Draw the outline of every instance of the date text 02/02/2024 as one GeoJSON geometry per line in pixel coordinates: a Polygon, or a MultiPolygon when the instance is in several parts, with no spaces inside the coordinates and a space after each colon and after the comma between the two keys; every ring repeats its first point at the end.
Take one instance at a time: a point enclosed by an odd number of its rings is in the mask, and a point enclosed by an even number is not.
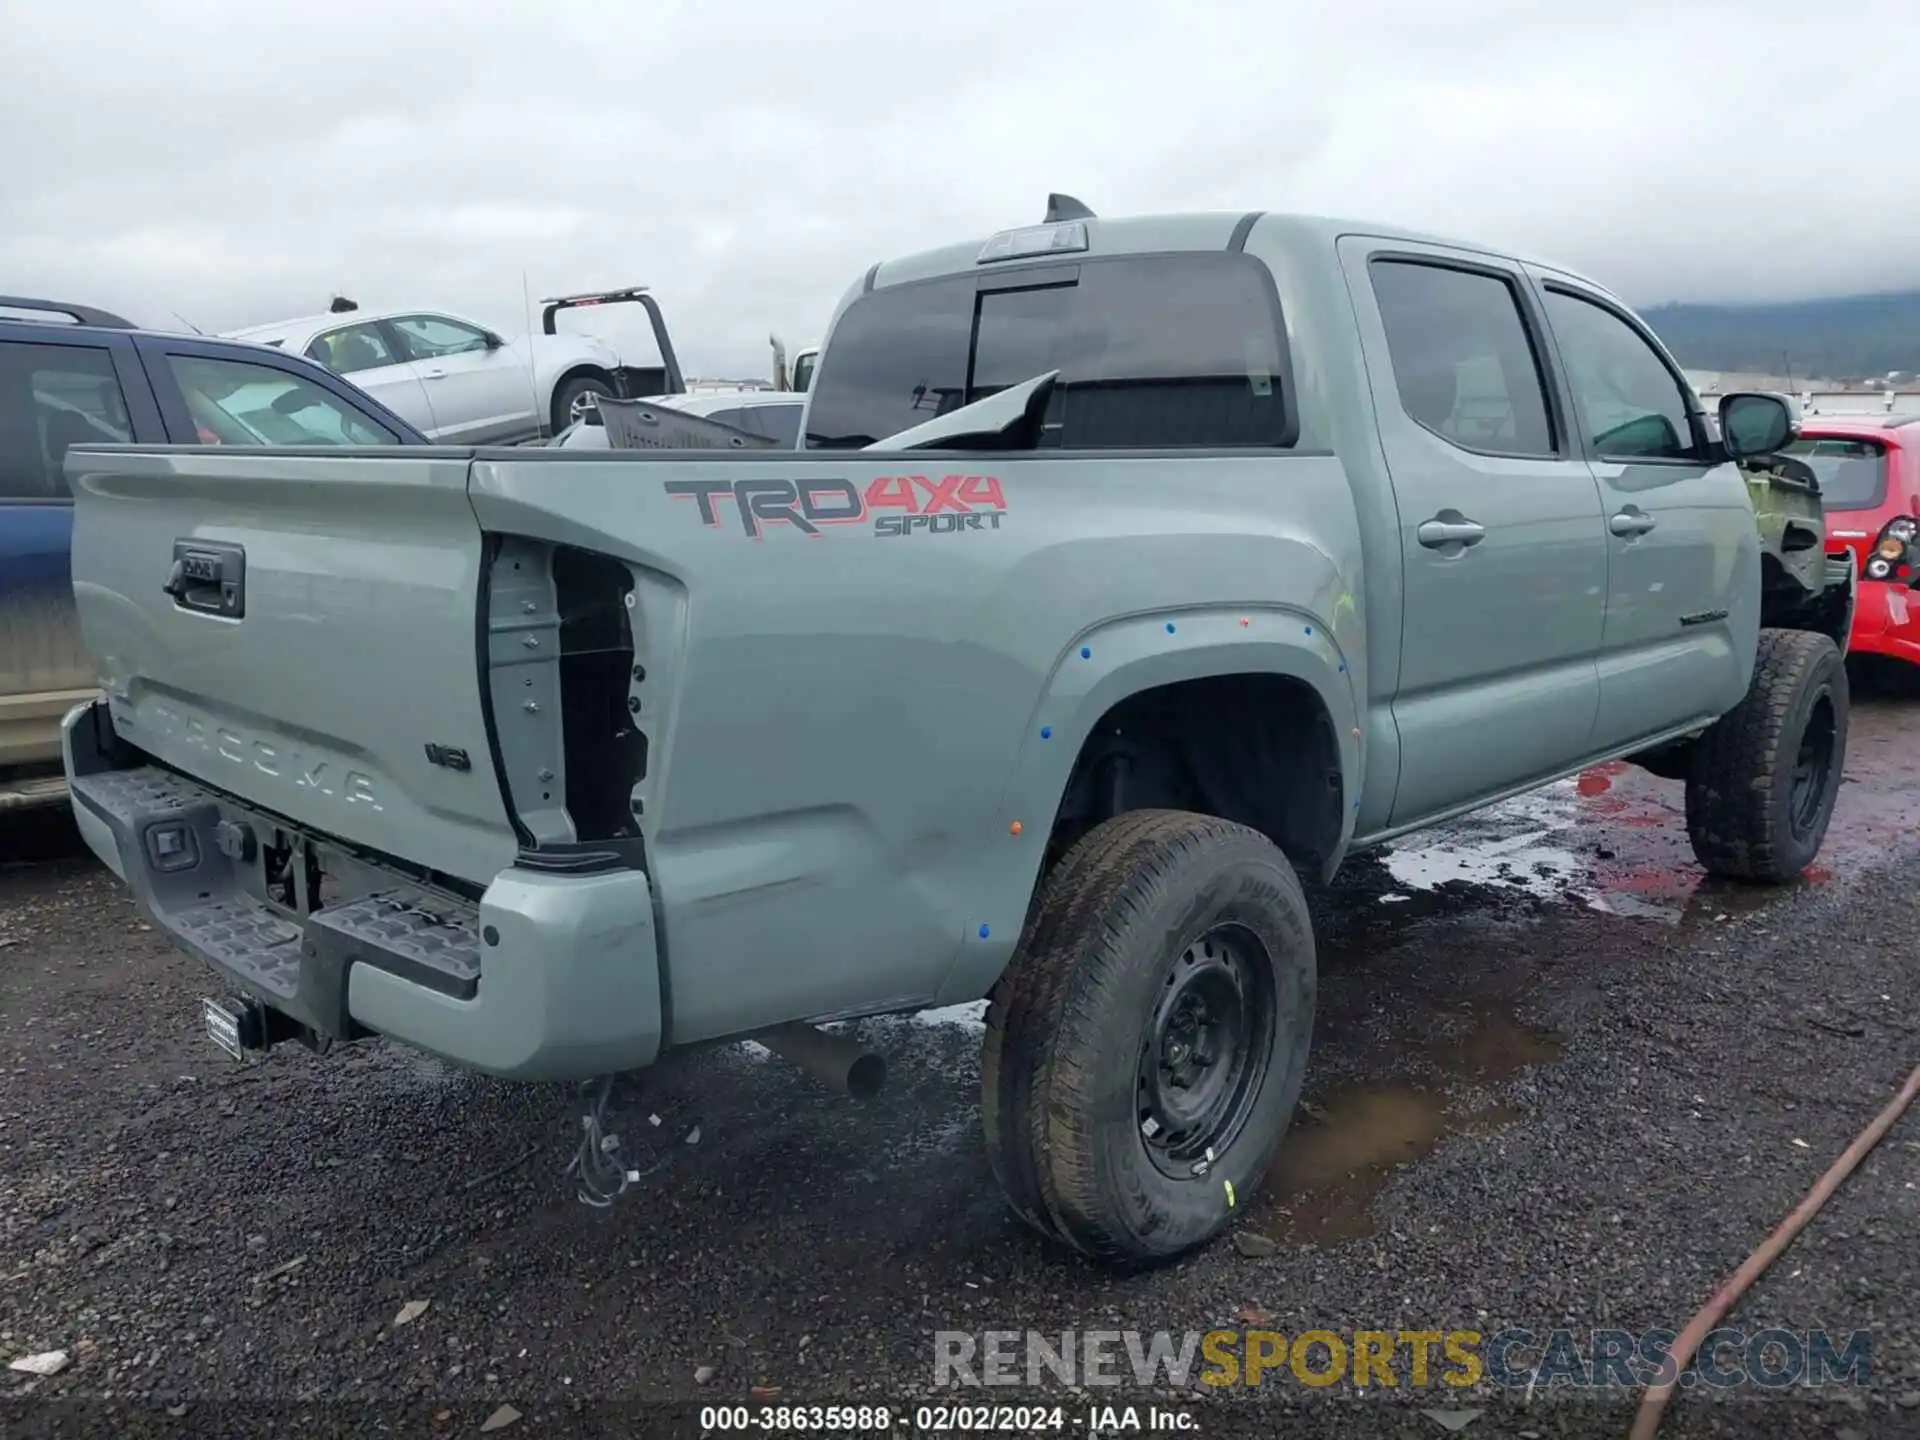
{"type": "Polygon", "coordinates": [[[925,1434],[1022,1434],[1067,1433],[1093,1434],[1144,1431],[1192,1433],[1198,1429],[1196,1417],[1187,1410],[1155,1406],[1097,1405],[1082,1412],[1058,1405],[935,1404],[896,1409],[882,1405],[709,1406],[700,1410],[700,1431],[709,1434],[842,1433],[879,1434],[897,1431],[925,1434]]]}

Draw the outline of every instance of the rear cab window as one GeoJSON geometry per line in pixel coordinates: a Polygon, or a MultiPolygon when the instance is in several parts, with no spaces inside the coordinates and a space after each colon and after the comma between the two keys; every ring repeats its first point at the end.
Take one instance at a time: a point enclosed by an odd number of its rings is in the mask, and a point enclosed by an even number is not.
{"type": "Polygon", "coordinates": [[[1808,464],[1819,482],[1823,510],[1872,510],[1886,503],[1889,478],[1889,453],[1886,445],[1873,439],[1850,437],[1803,436],[1785,447],[1782,453],[1808,464]]]}
{"type": "Polygon", "coordinates": [[[1192,252],[1094,257],[1009,270],[995,268],[881,289],[856,299],[839,320],[812,383],[805,446],[828,449],[864,447],[1057,368],[1061,375],[1046,417],[1044,447],[1076,450],[1289,447],[1296,432],[1278,297],[1263,263],[1239,252],[1192,252]]]}
{"type": "Polygon", "coordinates": [[[0,340],[0,503],[67,501],[72,497],[63,471],[66,453],[71,444],[126,443],[134,439],[134,425],[111,350],[105,345],[55,344],[0,340]]]}

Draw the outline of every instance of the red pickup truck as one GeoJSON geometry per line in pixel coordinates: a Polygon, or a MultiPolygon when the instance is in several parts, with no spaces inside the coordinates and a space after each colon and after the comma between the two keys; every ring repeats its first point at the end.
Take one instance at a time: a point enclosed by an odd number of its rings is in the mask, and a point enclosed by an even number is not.
{"type": "Polygon", "coordinates": [[[1829,553],[1847,553],[1854,559],[1859,583],[1849,652],[1885,666],[1892,662],[1905,686],[1920,685],[1920,416],[1805,417],[1800,438],[1787,451],[1813,468],[1821,486],[1829,553]]]}

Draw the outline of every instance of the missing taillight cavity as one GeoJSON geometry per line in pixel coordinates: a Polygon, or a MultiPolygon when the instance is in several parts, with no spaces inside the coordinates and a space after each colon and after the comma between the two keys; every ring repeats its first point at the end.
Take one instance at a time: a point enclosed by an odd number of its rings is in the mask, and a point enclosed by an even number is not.
{"type": "Polygon", "coordinates": [[[629,838],[640,834],[632,809],[632,789],[647,773],[648,743],[635,718],[642,706],[628,598],[635,585],[630,570],[613,559],[569,547],[554,547],[551,571],[560,621],[560,684],[565,773],[565,805],[579,842],[629,838]]]}

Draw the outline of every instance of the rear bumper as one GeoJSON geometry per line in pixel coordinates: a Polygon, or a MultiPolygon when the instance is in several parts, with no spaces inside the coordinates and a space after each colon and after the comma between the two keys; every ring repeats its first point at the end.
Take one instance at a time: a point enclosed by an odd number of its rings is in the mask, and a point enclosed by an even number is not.
{"type": "Polygon", "coordinates": [[[1920,665],[1920,592],[1903,583],[1862,580],[1858,586],[1850,649],[1854,653],[1876,655],[1920,665]]]}
{"type": "Polygon", "coordinates": [[[102,706],[76,705],[61,727],[75,821],[88,846],[131,890],[142,909],[175,944],[211,967],[228,988],[247,994],[322,1036],[345,1041],[379,1033],[483,1073],[523,1080],[581,1079],[646,1065],[658,1057],[662,1029],[659,969],[649,882],[638,870],[567,876],[511,867],[497,875],[476,902],[339,847],[155,765],[115,766],[106,753],[111,732],[102,706]],[[266,900],[268,851],[283,845],[309,849],[328,874],[324,904],[304,914],[266,900]]]}

